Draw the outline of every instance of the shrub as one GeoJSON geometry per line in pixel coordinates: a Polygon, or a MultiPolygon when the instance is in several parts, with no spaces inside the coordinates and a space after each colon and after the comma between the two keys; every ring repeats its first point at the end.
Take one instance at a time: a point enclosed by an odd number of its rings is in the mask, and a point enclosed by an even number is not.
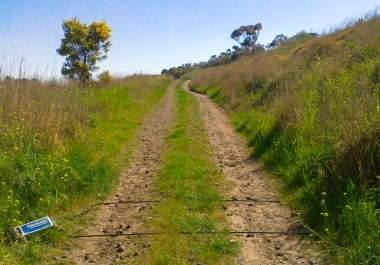
{"type": "Polygon", "coordinates": [[[113,77],[110,74],[108,70],[106,70],[104,71],[97,76],[100,82],[104,84],[108,84],[112,81],[113,77]]]}

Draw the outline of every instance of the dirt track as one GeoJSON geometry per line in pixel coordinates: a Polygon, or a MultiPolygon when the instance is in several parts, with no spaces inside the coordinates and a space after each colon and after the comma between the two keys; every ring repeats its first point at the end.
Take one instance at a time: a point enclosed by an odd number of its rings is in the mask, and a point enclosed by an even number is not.
{"type": "MultiPolygon", "coordinates": [[[[293,218],[290,210],[277,202],[258,202],[254,200],[277,200],[276,193],[266,182],[259,165],[252,160],[243,139],[233,131],[223,110],[205,96],[198,94],[194,94],[198,101],[204,118],[209,141],[215,152],[215,162],[228,179],[237,184],[231,194],[223,194],[226,199],[251,200],[247,202],[227,202],[223,208],[230,223],[230,231],[298,231],[302,230],[298,222],[293,218]]],[[[174,87],[172,84],[166,96],[152,112],[144,122],[138,136],[138,145],[127,170],[121,177],[120,185],[107,201],[118,202],[149,200],[154,198],[151,189],[155,174],[160,165],[160,153],[168,127],[172,122],[174,115],[174,87]]],[[[246,233],[235,237],[241,244],[241,253],[235,258],[235,264],[312,264],[316,263],[311,256],[310,247],[307,236],[246,233]]],[[[134,260],[144,251],[149,251],[149,238],[141,236],[122,236],[118,237],[90,237],[73,239],[72,249],[67,256],[72,264],[113,264],[119,261],[124,261],[128,264],[134,264],[134,260]]],[[[87,235],[110,234],[122,234],[139,232],[142,224],[149,219],[150,212],[154,204],[150,203],[139,203],[137,204],[113,204],[100,206],[95,212],[95,222],[85,231],[87,235]]],[[[189,82],[186,81],[183,86],[187,91],[189,82]]]]}
{"type": "MultiPolygon", "coordinates": [[[[277,201],[276,192],[266,181],[261,168],[251,157],[246,145],[246,141],[232,129],[227,116],[217,104],[211,101],[204,95],[194,93],[199,103],[212,147],[216,156],[215,162],[228,179],[236,184],[231,194],[225,194],[226,199],[249,200],[253,201],[241,203],[237,202],[226,204],[224,208],[231,224],[231,231],[258,231],[281,232],[304,231],[296,219],[292,217],[290,209],[276,202],[255,202],[255,200],[262,201],[277,201]]],[[[303,235],[284,235],[248,233],[237,236],[241,244],[241,254],[235,258],[237,264],[312,264],[316,263],[311,256],[311,250],[307,238],[303,235]]],[[[189,82],[185,82],[184,88],[189,91],[189,82]]]]}
{"type": "MultiPolygon", "coordinates": [[[[167,95],[160,102],[150,113],[144,121],[137,135],[138,145],[131,159],[128,167],[121,177],[119,186],[116,190],[106,201],[109,202],[119,202],[142,201],[152,200],[153,197],[151,189],[155,174],[160,164],[160,151],[169,126],[173,119],[174,97],[174,83],[169,87],[167,95]]],[[[145,249],[149,248],[150,242],[145,240],[143,236],[120,236],[118,237],[89,237],[72,239],[74,245],[68,256],[71,264],[113,264],[122,260],[127,261],[127,264],[133,264],[133,260],[145,249]]],[[[115,204],[99,206],[95,213],[95,222],[85,231],[87,235],[136,233],[141,231],[140,226],[149,219],[149,213],[153,206],[152,203],[139,203],[135,204],[115,204]]]]}

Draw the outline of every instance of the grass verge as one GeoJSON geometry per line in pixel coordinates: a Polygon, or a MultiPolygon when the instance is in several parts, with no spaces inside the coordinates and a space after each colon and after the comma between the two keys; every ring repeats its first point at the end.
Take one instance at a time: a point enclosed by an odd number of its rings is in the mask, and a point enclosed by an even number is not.
{"type": "Polygon", "coordinates": [[[232,118],[237,130],[246,136],[254,154],[277,179],[282,189],[283,195],[294,209],[300,213],[300,218],[315,231],[316,241],[322,249],[331,254],[329,259],[338,264],[379,264],[380,256],[380,103],[380,17],[376,13],[366,21],[361,21],[327,35],[300,43],[291,42],[253,58],[243,58],[239,61],[226,66],[207,69],[197,73],[191,81],[193,89],[212,95],[224,95],[229,99],[222,104],[233,112],[232,118]]]}
{"type": "MultiPolygon", "coordinates": [[[[71,234],[76,231],[78,224],[85,222],[85,217],[71,218],[72,214],[105,197],[110,190],[117,184],[120,171],[126,164],[134,145],[133,136],[147,111],[161,98],[171,80],[164,77],[135,76],[123,81],[120,85],[107,89],[95,89],[57,88],[37,94],[38,88],[26,90],[22,97],[28,97],[28,93],[33,93],[35,108],[28,108],[29,101],[21,98],[18,105],[18,112],[9,113],[13,106],[9,102],[2,101],[2,109],[0,155],[0,203],[0,264],[47,264],[52,262],[52,257],[59,251],[66,239],[67,233],[71,234]],[[61,229],[51,229],[27,242],[12,239],[9,229],[23,223],[35,220],[45,216],[51,216],[61,229]],[[46,106],[41,106],[40,102],[49,103],[56,112],[44,113],[46,106]],[[28,116],[30,112],[42,114],[28,116]],[[70,112],[79,108],[81,112],[70,112]]],[[[13,96],[7,91],[9,97],[13,96]]]]}

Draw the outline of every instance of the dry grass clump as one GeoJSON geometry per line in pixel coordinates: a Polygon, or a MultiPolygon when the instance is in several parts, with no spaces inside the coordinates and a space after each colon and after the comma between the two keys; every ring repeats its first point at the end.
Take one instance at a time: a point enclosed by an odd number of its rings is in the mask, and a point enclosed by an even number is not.
{"type": "Polygon", "coordinates": [[[240,108],[241,103],[241,98],[246,94],[260,89],[264,86],[266,81],[277,74],[281,68],[276,61],[264,54],[257,57],[244,57],[239,59],[234,63],[229,65],[206,69],[198,73],[192,78],[191,85],[198,88],[217,87],[223,88],[223,90],[229,98],[229,106],[233,108],[240,108]]]}
{"type": "MultiPolygon", "coordinates": [[[[102,83],[93,81],[88,84],[89,87],[85,90],[75,83],[60,81],[41,81],[37,79],[17,79],[5,78],[0,84],[0,134],[10,137],[9,133],[15,132],[17,128],[22,128],[37,141],[42,141],[46,147],[57,147],[64,139],[76,139],[81,136],[82,129],[91,124],[91,117],[89,116],[87,106],[81,102],[83,94],[92,89],[97,89],[102,83]]],[[[102,89],[116,87],[124,84],[127,95],[140,101],[142,96],[148,88],[154,82],[159,82],[156,77],[150,76],[135,75],[115,78],[102,89]]],[[[99,105],[97,111],[101,111],[103,106],[99,105]]]]}
{"type": "Polygon", "coordinates": [[[305,50],[307,50],[305,46],[306,45],[300,45],[297,47],[293,50],[292,50],[291,54],[294,55],[303,54],[305,50]]]}
{"type": "Polygon", "coordinates": [[[10,133],[17,131],[21,127],[33,137],[35,141],[41,141],[47,146],[57,146],[64,139],[71,137],[79,137],[81,130],[80,122],[85,123],[88,118],[84,113],[84,106],[78,103],[78,91],[76,87],[68,88],[58,83],[54,83],[43,82],[36,80],[7,80],[0,83],[0,120],[2,135],[7,134],[7,137],[11,137],[10,133]]]}
{"type": "Polygon", "coordinates": [[[335,50],[335,43],[329,38],[325,36],[323,36],[299,46],[292,51],[291,54],[293,56],[301,56],[301,55],[306,59],[315,59],[315,55],[320,55],[327,52],[335,50]]]}
{"type": "Polygon", "coordinates": [[[273,54],[273,60],[278,64],[283,67],[285,67],[289,64],[291,63],[291,58],[289,56],[278,54],[274,53],[276,54],[273,54]]]}
{"type": "Polygon", "coordinates": [[[340,41],[344,39],[349,35],[350,35],[356,31],[358,29],[356,28],[349,28],[351,29],[343,30],[343,32],[338,34],[334,39],[336,41],[340,41]]]}

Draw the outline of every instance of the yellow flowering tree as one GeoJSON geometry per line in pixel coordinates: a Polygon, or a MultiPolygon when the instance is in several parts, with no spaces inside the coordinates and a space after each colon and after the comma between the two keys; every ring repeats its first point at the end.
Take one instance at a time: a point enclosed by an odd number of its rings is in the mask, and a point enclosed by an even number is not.
{"type": "Polygon", "coordinates": [[[91,72],[98,70],[96,63],[97,61],[101,61],[107,58],[106,52],[107,53],[111,44],[110,39],[111,35],[110,34],[111,30],[107,25],[105,21],[100,22],[94,21],[90,24],[82,23],[76,18],[68,20],[64,20],[62,26],[64,33],[64,38],[61,39],[61,46],[55,51],[62,56],[67,56],[65,61],[62,67],[61,72],[65,77],[82,81],[85,85],[87,80],[92,76],[91,72]]]}
{"type": "Polygon", "coordinates": [[[178,78],[182,75],[180,74],[183,74],[179,68],[175,67],[171,68],[170,68],[168,72],[168,73],[172,75],[176,78],[178,78]]]}
{"type": "Polygon", "coordinates": [[[112,77],[108,70],[106,70],[104,71],[97,76],[100,82],[105,83],[103,84],[108,84],[112,81],[112,77]]]}

